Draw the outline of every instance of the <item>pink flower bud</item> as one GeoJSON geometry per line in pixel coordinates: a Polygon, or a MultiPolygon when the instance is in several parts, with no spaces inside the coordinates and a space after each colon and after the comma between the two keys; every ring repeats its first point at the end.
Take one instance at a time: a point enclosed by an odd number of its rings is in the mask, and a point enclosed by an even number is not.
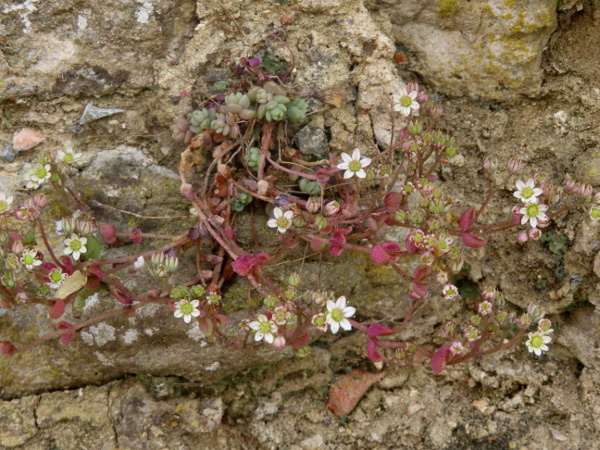
{"type": "Polygon", "coordinates": [[[537,228],[531,228],[528,233],[530,239],[538,241],[542,235],[542,231],[537,228]]]}
{"type": "Polygon", "coordinates": [[[374,246],[370,253],[371,257],[375,264],[386,264],[390,261],[391,257],[385,250],[381,245],[374,246]]]}
{"type": "Polygon", "coordinates": [[[286,341],[284,337],[283,336],[279,336],[275,338],[272,344],[272,347],[277,350],[282,350],[284,349],[286,345],[286,341]]]}
{"type": "Polygon", "coordinates": [[[516,173],[520,170],[522,166],[522,162],[518,159],[510,158],[508,162],[508,170],[513,173],[516,173]]]}
{"type": "Polygon", "coordinates": [[[519,233],[518,238],[518,242],[522,244],[523,244],[528,241],[528,237],[527,232],[523,231],[519,233]]]}
{"type": "Polygon", "coordinates": [[[43,195],[37,195],[33,197],[33,198],[35,205],[42,208],[46,206],[48,202],[47,198],[43,195]]]}
{"type": "Polygon", "coordinates": [[[497,161],[495,160],[489,160],[488,158],[484,158],[483,161],[483,167],[484,171],[489,172],[493,171],[497,166],[497,161]]]}

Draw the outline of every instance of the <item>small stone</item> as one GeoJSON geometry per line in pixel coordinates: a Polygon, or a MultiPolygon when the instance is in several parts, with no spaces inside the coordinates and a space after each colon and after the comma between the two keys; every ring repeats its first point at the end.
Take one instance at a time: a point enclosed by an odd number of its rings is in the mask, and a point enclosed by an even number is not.
{"type": "Polygon", "coordinates": [[[0,152],[0,158],[1,158],[5,161],[10,162],[14,161],[16,154],[17,153],[11,143],[6,143],[0,152]]]}
{"type": "Polygon", "coordinates": [[[308,125],[304,127],[296,134],[295,139],[298,145],[300,152],[305,155],[312,155],[321,158],[326,158],[327,140],[325,129],[309,126],[308,125]]]}
{"type": "Polygon", "coordinates": [[[423,404],[419,403],[412,403],[407,407],[407,412],[405,413],[409,416],[411,416],[415,414],[419,411],[425,408],[425,406],[423,404]]]}
{"type": "Polygon", "coordinates": [[[550,427],[549,430],[551,433],[554,439],[558,440],[559,441],[567,441],[568,439],[567,437],[558,430],[554,428],[550,427]]]}
{"type": "Polygon", "coordinates": [[[25,150],[30,149],[36,146],[45,140],[44,134],[34,129],[30,128],[24,128],[16,133],[13,137],[13,145],[14,149],[19,150],[25,150]]]}

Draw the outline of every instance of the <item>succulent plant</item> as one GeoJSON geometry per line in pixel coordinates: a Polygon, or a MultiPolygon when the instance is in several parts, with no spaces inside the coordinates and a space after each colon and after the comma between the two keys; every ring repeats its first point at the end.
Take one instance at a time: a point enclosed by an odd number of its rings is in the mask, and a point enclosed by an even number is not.
{"type": "Polygon", "coordinates": [[[216,112],[214,108],[204,108],[201,110],[196,110],[192,113],[191,124],[190,128],[192,132],[198,134],[204,129],[210,128],[211,122],[216,119],[216,112]]]}
{"type": "Polygon", "coordinates": [[[250,101],[249,97],[245,94],[239,93],[233,93],[225,96],[225,105],[224,109],[228,112],[236,114],[240,113],[244,109],[249,109],[250,105],[250,101]]]}
{"type": "Polygon", "coordinates": [[[301,191],[308,194],[314,194],[320,192],[320,186],[317,180],[309,180],[305,178],[300,178],[299,185],[301,191]]]}
{"type": "Polygon", "coordinates": [[[299,122],[305,119],[308,106],[305,100],[297,96],[287,106],[287,110],[286,114],[289,121],[294,123],[299,122]]]}
{"type": "Polygon", "coordinates": [[[231,203],[232,207],[235,211],[240,212],[244,209],[245,206],[252,202],[253,197],[245,192],[238,189],[237,192],[237,198],[232,198],[231,203]]]}
{"type": "Polygon", "coordinates": [[[183,142],[186,144],[190,143],[194,135],[193,131],[190,128],[190,122],[183,118],[179,118],[171,128],[173,132],[172,136],[175,140],[183,142]]]}
{"type": "Polygon", "coordinates": [[[246,155],[246,160],[248,167],[249,167],[255,171],[259,170],[258,169],[260,159],[261,155],[261,150],[257,147],[251,147],[246,155]]]}
{"type": "Polygon", "coordinates": [[[235,121],[234,116],[230,113],[219,113],[216,117],[211,123],[209,127],[215,131],[215,132],[231,138],[236,138],[239,134],[239,128],[235,121]]]}
{"type": "Polygon", "coordinates": [[[283,95],[277,95],[270,101],[264,105],[260,105],[258,109],[257,114],[258,119],[266,118],[267,122],[278,121],[283,120],[286,116],[287,109],[286,105],[290,103],[290,99],[283,95]]]}

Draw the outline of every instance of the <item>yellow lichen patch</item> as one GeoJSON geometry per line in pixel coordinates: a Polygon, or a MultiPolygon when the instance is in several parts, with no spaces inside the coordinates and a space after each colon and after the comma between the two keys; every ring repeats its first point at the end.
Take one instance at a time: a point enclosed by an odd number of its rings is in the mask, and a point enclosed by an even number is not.
{"type": "Polygon", "coordinates": [[[458,4],[457,0],[440,0],[438,3],[438,13],[440,17],[448,18],[453,16],[457,13],[460,8],[459,4],[458,4]]]}

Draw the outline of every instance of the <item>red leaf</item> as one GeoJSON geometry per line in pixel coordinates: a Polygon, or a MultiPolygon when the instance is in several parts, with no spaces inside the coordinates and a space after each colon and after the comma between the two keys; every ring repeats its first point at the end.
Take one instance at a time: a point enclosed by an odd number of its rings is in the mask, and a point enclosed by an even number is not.
{"type": "Polygon", "coordinates": [[[384,201],[384,205],[387,213],[393,213],[397,211],[402,201],[402,196],[397,192],[390,192],[385,196],[384,201]]]}
{"type": "Polygon", "coordinates": [[[54,303],[54,304],[49,311],[49,317],[52,319],[56,319],[61,318],[65,311],[65,304],[63,300],[61,299],[56,299],[54,303]]]}
{"type": "Polygon", "coordinates": [[[212,338],[214,333],[214,328],[213,323],[211,319],[207,317],[206,317],[199,319],[198,324],[199,322],[199,327],[203,334],[208,338],[212,338]]]}
{"type": "Polygon", "coordinates": [[[444,369],[447,363],[450,352],[450,345],[446,345],[441,347],[435,352],[431,358],[431,367],[432,371],[436,374],[440,374],[444,369]]]}
{"type": "Polygon", "coordinates": [[[65,346],[69,344],[73,335],[72,331],[62,336],[59,341],[61,345],[65,346]]]}
{"type": "Polygon", "coordinates": [[[367,331],[367,336],[371,339],[381,335],[390,335],[394,333],[393,329],[389,327],[379,323],[374,323],[369,326],[369,327],[367,331]]]}
{"type": "Polygon", "coordinates": [[[486,243],[486,241],[482,239],[476,237],[468,233],[463,233],[461,236],[463,243],[467,246],[471,248],[478,248],[483,247],[486,243]]]}
{"type": "Polygon", "coordinates": [[[310,339],[310,335],[308,331],[309,330],[305,330],[300,336],[289,342],[289,344],[293,349],[297,349],[301,348],[305,346],[309,343],[310,339]]]}
{"type": "Polygon", "coordinates": [[[369,341],[367,345],[367,354],[369,358],[373,363],[377,363],[378,362],[383,361],[384,357],[383,356],[377,347],[375,342],[373,341],[369,341]]]}
{"type": "Polygon", "coordinates": [[[373,247],[370,253],[370,255],[372,259],[375,264],[382,264],[380,265],[386,264],[390,261],[391,257],[381,245],[376,245],[378,246],[373,247]]]}
{"type": "Polygon", "coordinates": [[[465,232],[469,230],[474,220],[475,216],[475,208],[473,207],[469,207],[468,209],[464,211],[459,220],[459,226],[462,231],[465,232]]]}
{"type": "Polygon", "coordinates": [[[371,373],[363,371],[359,369],[354,369],[352,373],[339,376],[335,384],[330,387],[329,394],[329,400],[327,405],[338,417],[349,414],[353,410],[367,390],[373,385],[386,376],[387,372],[371,373]]]}
{"type": "Polygon", "coordinates": [[[319,239],[311,239],[310,244],[311,251],[312,250],[316,252],[323,250],[327,243],[319,239]]]}
{"type": "Polygon", "coordinates": [[[3,355],[11,356],[16,350],[16,348],[8,341],[1,341],[0,344],[0,353],[5,354],[3,355]]]}

